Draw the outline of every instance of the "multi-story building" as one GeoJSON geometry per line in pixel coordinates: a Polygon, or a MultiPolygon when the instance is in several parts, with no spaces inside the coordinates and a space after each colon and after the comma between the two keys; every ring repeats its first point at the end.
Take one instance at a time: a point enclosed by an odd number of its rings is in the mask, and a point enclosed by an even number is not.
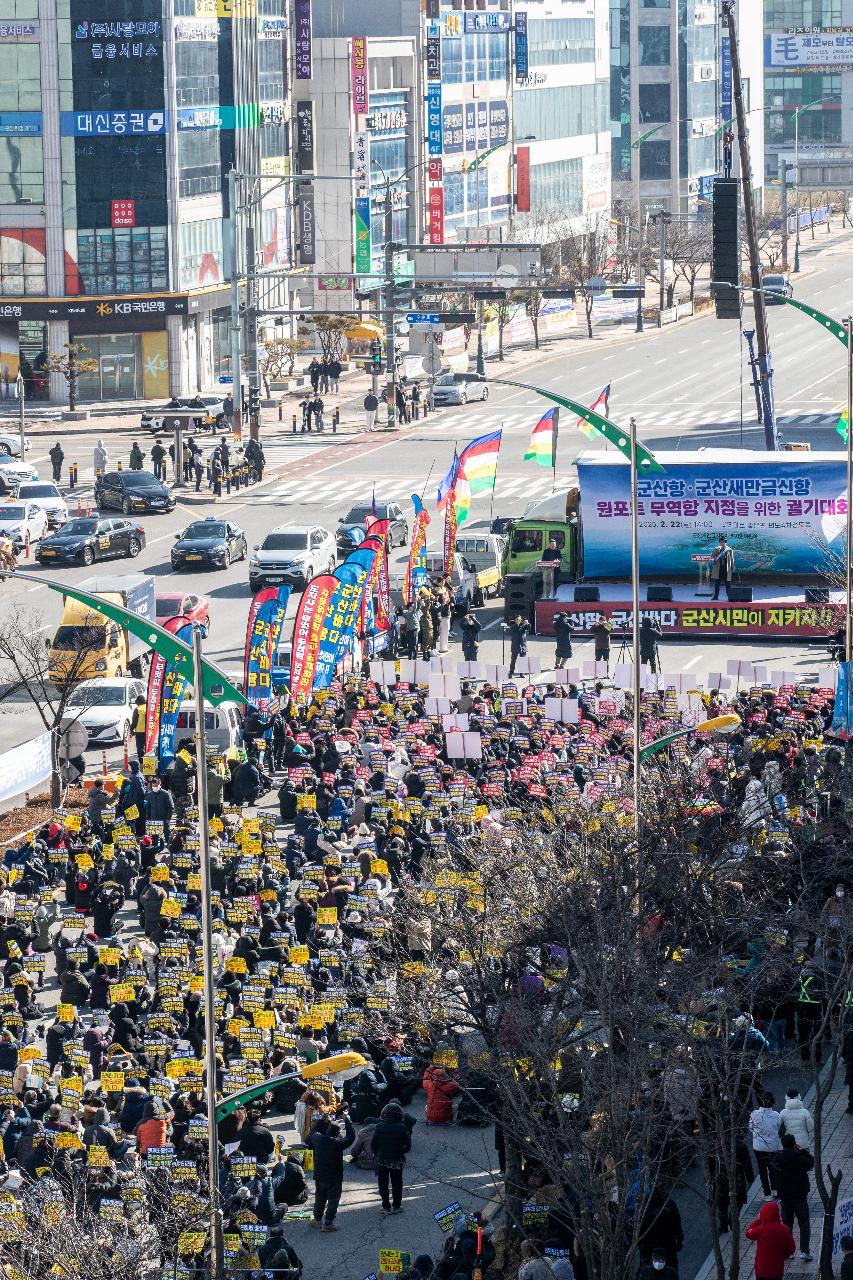
{"type": "Polygon", "coordinates": [[[795,160],[795,144],[799,144],[800,159],[821,159],[849,153],[853,143],[853,0],[764,0],[764,66],[765,173],[768,180],[777,181],[782,156],[792,166],[795,160]]]}
{"type": "MultiPolygon", "coordinates": [[[[136,398],[205,389],[231,369],[223,219],[228,214],[226,173],[233,165],[247,173],[281,172],[289,157],[286,21],[274,0],[201,0],[17,0],[8,0],[0,12],[0,75],[5,86],[0,117],[0,318],[3,355],[38,365],[42,354],[60,353],[66,341],[85,347],[98,368],[80,378],[83,399],[136,398]]],[[[289,249],[288,198],[282,191],[253,213],[265,264],[287,265],[289,249]]],[[[55,374],[50,394],[61,400],[65,386],[55,374]]]]}

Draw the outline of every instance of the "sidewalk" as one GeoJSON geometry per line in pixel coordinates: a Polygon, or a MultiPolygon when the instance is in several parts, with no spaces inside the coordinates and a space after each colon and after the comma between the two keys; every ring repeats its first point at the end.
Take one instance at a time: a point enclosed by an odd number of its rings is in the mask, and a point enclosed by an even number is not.
{"type": "MultiPolygon", "coordinates": [[[[839,1193],[839,1206],[853,1194],[853,1116],[846,1115],[847,1087],[840,1082],[845,1074],[840,1062],[835,1086],[824,1108],[823,1125],[823,1167],[830,1165],[835,1172],[839,1167],[844,1171],[839,1193]]],[[[785,1269],[786,1276],[799,1280],[817,1276],[818,1272],[823,1215],[823,1209],[815,1185],[814,1172],[810,1177],[812,1190],[809,1201],[811,1221],[811,1262],[789,1259],[785,1269]]],[[[741,1214],[738,1228],[741,1242],[740,1276],[746,1278],[754,1275],[755,1243],[745,1237],[745,1229],[757,1216],[764,1201],[760,1180],[756,1180],[749,1189],[748,1201],[741,1214]]],[[[713,1250],[695,1276],[695,1280],[716,1280],[715,1258],[713,1250]]],[[[720,1242],[726,1270],[730,1263],[731,1236],[727,1235],[720,1242]]],[[[799,1252],[799,1233],[795,1223],[793,1230],[799,1252]]],[[[811,1101],[811,1092],[804,1100],[807,1108],[811,1101]]],[[[836,1262],[840,1259],[840,1249],[836,1262]]]]}

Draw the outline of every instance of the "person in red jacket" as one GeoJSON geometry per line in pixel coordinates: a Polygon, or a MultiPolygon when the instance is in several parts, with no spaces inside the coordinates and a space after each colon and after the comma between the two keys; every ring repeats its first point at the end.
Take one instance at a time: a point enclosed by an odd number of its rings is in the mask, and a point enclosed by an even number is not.
{"type": "Polygon", "coordinates": [[[427,1125],[442,1125],[451,1123],[453,1118],[452,1097],[459,1092],[459,1085],[441,1067],[431,1066],[424,1073],[423,1084],[427,1097],[426,1115],[427,1125]]]}
{"type": "Polygon", "coordinates": [[[761,1206],[758,1217],[746,1228],[746,1237],[757,1242],[755,1261],[755,1274],[758,1280],[782,1280],[786,1260],[793,1256],[795,1249],[795,1242],[791,1230],[782,1223],[778,1205],[772,1201],[761,1206]]]}

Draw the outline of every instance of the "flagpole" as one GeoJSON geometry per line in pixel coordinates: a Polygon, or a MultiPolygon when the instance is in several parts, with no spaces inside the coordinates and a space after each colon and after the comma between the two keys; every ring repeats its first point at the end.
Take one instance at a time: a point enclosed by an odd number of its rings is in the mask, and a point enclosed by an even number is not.
{"type": "Polygon", "coordinates": [[[636,421],[633,415],[630,419],[630,442],[631,448],[630,473],[631,537],[631,580],[633,625],[632,633],[633,687],[634,704],[633,708],[634,766],[633,788],[635,815],[635,831],[639,849],[640,827],[640,772],[641,768],[640,751],[641,719],[640,635],[639,581],[638,471],[636,445],[636,421]]]}
{"type": "MultiPolygon", "coordinates": [[[[500,454],[500,446],[496,460],[490,504],[490,514],[489,521],[491,526],[493,518],[494,499],[497,479],[497,472],[500,454]]],[[[502,420],[500,431],[501,431],[501,448],[502,446],[502,435],[504,424],[502,420]]]]}
{"type": "Polygon", "coordinates": [[[421,504],[423,505],[428,485],[436,463],[436,459],[433,459],[420,495],[421,504]]]}

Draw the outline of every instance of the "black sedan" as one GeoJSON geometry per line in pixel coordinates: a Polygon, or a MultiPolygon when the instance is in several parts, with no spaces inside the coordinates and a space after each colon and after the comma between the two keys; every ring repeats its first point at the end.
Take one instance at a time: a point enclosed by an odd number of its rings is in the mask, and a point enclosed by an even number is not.
{"type": "Polygon", "coordinates": [[[95,480],[94,495],[97,507],[118,509],[127,514],[137,511],[172,511],[176,505],[176,501],[170,489],[148,471],[118,471],[107,473],[95,480]]]}
{"type": "Polygon", "coordinates": [[[37,558],[40,563],[81,563],[88,566],[96,560],[124,557],[135,558],[145,545],[145,530],[134,521],[118,518],[80,517],[69,521],[52,534],[43,538],[39,544],[37,558]]]}
{"type": "Polygon", "coordinates": [[[366,518],[389,519],[389,529],[387,543],[389,549],[407,544],[409,534],[408,525],[400,506],[395,502],[381,503],[366,502],[353,506],[341,520],[336,531],[336,543],[340,554],[348,554],[353,548],[354,542],[350,535],[351,530],[355,529],[364,534],[366,518]]]}
{"type": "Polygon", "coordinates": [[[213,518],[209,518],[193,523],[178,535],[171,552],[171,562],[173,570],[188,568],[227,568],[233,561],[246,559],[247,553],[247,540],[244,532],[234,524],[213,518]]]}

